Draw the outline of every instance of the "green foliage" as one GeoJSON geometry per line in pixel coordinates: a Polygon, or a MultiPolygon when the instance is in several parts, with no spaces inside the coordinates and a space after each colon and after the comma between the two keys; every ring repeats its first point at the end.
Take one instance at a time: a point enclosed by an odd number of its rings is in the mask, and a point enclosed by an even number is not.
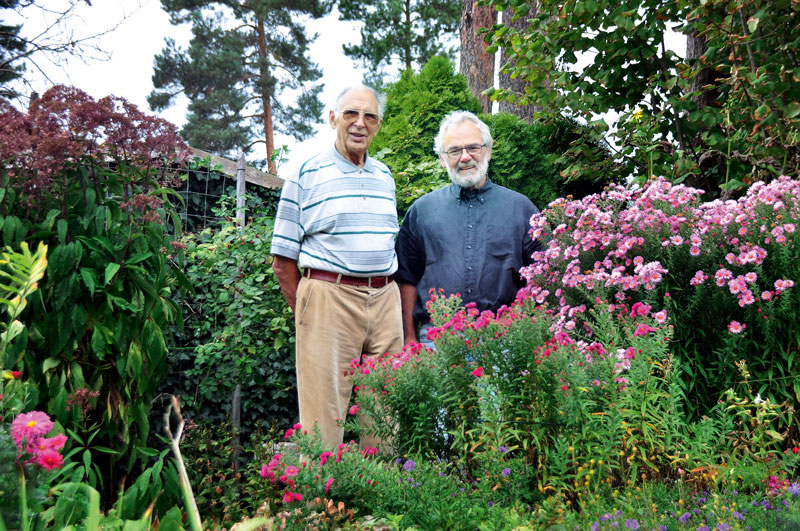
{"type": "MultiPolygon", "coordinates": [[[[707,2],[643,0],[577,2],[566,9],[563,2],[543,0],[527,28],[522,30],[496,25],[490,32],[491,50],[501,47],[513,62],[503,68],[529,81],[521,103],[543,106],[545,116],[553,119],[562,113],[589,121],[596,139],[610,133],[623,160],[619,176],[665,175],[718,194],[721,190],[727,194],[746,183],[796,172],[800,163],[799,126],[800,77],[793,51],[798,48],[798,9],[792,2],[713,0],[707,2]],[[669,27],[699,37],[704,52],[697,58],[683,59],[663,45],[666,33],[669,27]],[[595,116],[614,112],[611,127],[595,116]],[[587,65],[577,68],[577,62],[589,60],[587,65]]],[[[597,172],[595,161],[582,157],[583,144],[574,145],[566,176],[576,178],[597,172]]],[[[527,2],[520,0],[498,0],[492,3],[498,10],[513,6],[516,16],[527,16],[527,2]]],[[[509,94],[494,90],[493,97],[506,98],[509,94]]]]}
{"type": "Polygon", "coordinates": [[[0,238],[5,246],[26,242],[44,242],[49,249],[49,269],[19,320],[28,328],[18,339],[26,343],[11,369],[21,369],[24,376],[38,391],[36,407],[47,411],[59,424],[86,438],[85,426],[96,428],[95,445],[111,449],[109,453],[92,455],[91,463],[98,463],[106,486],[116,485],[116,471],[130,472],[141,458],[136,449],[145,445],[149,429],[148,414],[155,391],[165,373],[169,324],[182,322],[180,308],[171,301],[182,273],[172,268],[174,257],[167,254],[173,239],[164,225],[164,199],[171,192],[160,184],[171,162],[161,155],[176,156],[181,146],[173,127],[160,120],[145,116],[127,102],[109,98],[96,102],[78,90],[58,86],[42,96],[25,117],[3,106],[3,124],[20,123],[20,127],[2,129],[5,160],[0,189],[2,213],[0,238]],[[87,412],[69,405],[71,398],[82,389],[98,393],[87,412]],[[105,142],[102,147],[94,143],[102,130],[105,142]]]}
{"type": "Polygon", "coordinates": [[[494,143],[489,171],[489,175],[493,182],[521,193],[532,200],[541,209],[558,197],[571,195],[579,198],[600,190],[614,175],[613,164],[608,151],[592,141],[586,128],[569,119],[560,119],[550,123],[539,121],[529,124],[515,115],[506,113],[481,116],[492,132],[494,143]],[[568,180],[562,174],[568,165],[566,153],[576,144],[584,145],[583,157],[593,160],[601,170],[590,179],[568,180]]]}
{"type": "Polygon", "coordinates": [[[218,229],[207,229],[196,235],[187,235],[187,275],[195,289],[195,295],[185,302],[189,307],[187,327],[191,334],[184,348],[192,349],[194,355],[186,358],[185,374],[190,379],[191,387],[182,398],[185,406],[205,421],[220,422],[230,410],[230,395],[237,383],[242,385],[243,426],[253,426],[256,420],[268,423],[278,420],[290,423],[296,412],[296,388],[294,368],[294,321],[271,267],[269,256],[273,219],[258,211],[243,228],[230,218],[233,206],[229,202],[220,213],[223,220],[218,229]]]}
{"type": "Polygon", "coordinates": [[[367,77],[372,82],[380,85],[385,74],[385,69],[399,63],[403,71],[410,71],[414,65],[425,65],[433,56],[445,54],[453,60],[455,50],[446,48],[447,41],[455,39],[461,16],[461,2],[457,0],[411,0],[404,2],[381,0],[339,0],[340,20],[362,22],[360,45],[343,45],[345,55],[360,61],[370,72],[367,77]]]}

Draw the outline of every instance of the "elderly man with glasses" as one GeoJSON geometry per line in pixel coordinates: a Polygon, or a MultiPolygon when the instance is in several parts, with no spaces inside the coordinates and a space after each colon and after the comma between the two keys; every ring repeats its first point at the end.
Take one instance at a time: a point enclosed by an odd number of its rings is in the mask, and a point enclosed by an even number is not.
{"type": "Polygon", "coordinates": [[[434,149],[453,183],[449,186],[426,194],[413,203],[403,221],[396,243],[399,267],[395,275],[400,286],[405,343],[418,341],[417,325],[421,325],[419,337],[426,343],[425,331],[430,327],[430,319],[425,307],[431,289],[443,289],[447,295],[459,293],[464,303],[474,302],[479,311],[497,311],[501,306],[511,304],[523,283],[519,273],[521,267],[530,264],[532,254],[542,246],[529,236],[529,220],[538,210],[527,197],[491,182],[487,175],[493,142],[488,126],[473,114],[465,111],[455,111],[445,117],[434,142],[434,149]]]}
{"type": "MultiPolygon", "coordinates": [[[[380,94],[367,86],[353,86],[342,91],[329,115],[330,126],[336,131],[336,141],[331,149],[308,159],[284,185],[276,214],[271,253],[274,257],[273,267],[283,294],[294,313],[296,326],[296,359],[300,423],[309,430],[317,423],[326,446],[332,447],[342,442],[344,430],[336,421],[345,417],[353,386],[347,375],[352,361],[402,349],[402,319],[399,289],[392,276],[398,266],[394,245],[398,227],[395,197],[395,184],[390,171],[384,164],[369,157],[367,149],[381,126],[384,105],[380,94]]],[[[377,439],[362,438],[362,445],[379,446],[377,439]]]]}

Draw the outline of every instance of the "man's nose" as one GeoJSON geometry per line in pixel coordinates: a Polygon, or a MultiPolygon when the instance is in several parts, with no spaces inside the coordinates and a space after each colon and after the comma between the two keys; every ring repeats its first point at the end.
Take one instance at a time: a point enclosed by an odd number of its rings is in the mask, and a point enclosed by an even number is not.
{"type": "Polygon", "coordinates": [[[462,148],[460,153],[459,160],[460,161],[467,161],[471,159],[472,159],[472,157],[468,152],[467,148],[462,148]]]}

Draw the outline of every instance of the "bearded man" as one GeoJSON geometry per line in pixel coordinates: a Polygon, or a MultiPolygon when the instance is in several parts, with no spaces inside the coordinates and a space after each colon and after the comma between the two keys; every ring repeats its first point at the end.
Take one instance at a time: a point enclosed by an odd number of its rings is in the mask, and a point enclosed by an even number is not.
{"type": "Polygon", "coordinates": [[[395,276],[400,288],[405,343],[418,341],[417,328],[421,324],[420,335],[425,342],[425,330],[430,327],[430,318],[425,307],[431,289],[444,289],[446,295],[459,293],[464,304],[474,302],[479,311],[495,311],[514,302],[517,290],[524,285],[519,269],[531,263],[533,253],[543,247],[529,236],[530,217],[539,211],[527,197],[491,182],[487,175],[493,142],[488,126],[471,112],[455,111],[444,117],[434,144],[434,149],[452,181],[451,185],[424,195],[412,204],[401,225],[396,244],[399,266],[395,276]]]}

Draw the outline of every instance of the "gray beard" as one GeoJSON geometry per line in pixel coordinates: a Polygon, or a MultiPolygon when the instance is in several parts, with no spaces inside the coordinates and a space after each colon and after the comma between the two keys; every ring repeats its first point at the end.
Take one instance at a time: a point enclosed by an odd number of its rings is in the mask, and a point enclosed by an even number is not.
{"type": "Polygon", "coordinates": [[[470,176],[463,176],[458,173],[458,164],[452,166],[448,164],[447,167],[448,174],[452,182],[466,189],[473,188],[482,182],[488,170],[488,158],[484,157],[481,161],[477,163],[477,172],[470,176]]]}

